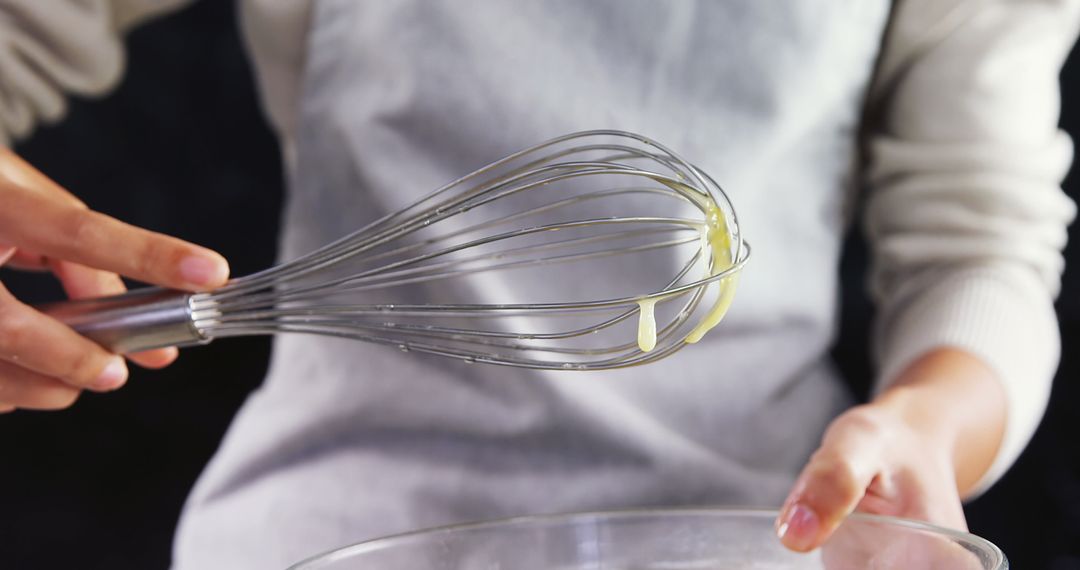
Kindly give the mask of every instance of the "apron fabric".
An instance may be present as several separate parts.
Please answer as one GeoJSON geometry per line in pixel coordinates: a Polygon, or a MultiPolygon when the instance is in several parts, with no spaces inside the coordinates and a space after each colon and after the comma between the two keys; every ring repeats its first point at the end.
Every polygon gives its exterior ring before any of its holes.
{"type": "MultiPolygon", "coordinates": [[[[420,527],[528,514],[669,505],[778,505],[830,419],[852,402],[827,361],[836,313],[838,255],[848,207],[860,114],[890,7],[886,0],[734,0],[710,2],[592,1],[397,1],[317,0],[313,13],[282,241],[283,260],[303,255],[494,159],[560,134],[601,127],[641,132],[676,150],[717,179],[730,196],[754,251],[727,319],[701,342],[649,366],[599,373],[527,371],[407,354],[382,346],[305,336],[277,337],[268,378],[246,403],[186,505],[177,538],[174,565],[181,569],[280,567],[337,546],[420,527]]],[[[488,283],[477,279],[475,295],[482,299],[488,283]]]]}

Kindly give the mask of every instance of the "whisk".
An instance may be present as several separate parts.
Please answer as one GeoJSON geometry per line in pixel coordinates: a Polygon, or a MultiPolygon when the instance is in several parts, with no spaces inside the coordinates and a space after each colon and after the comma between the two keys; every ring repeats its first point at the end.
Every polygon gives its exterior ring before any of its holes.
{"type": "Polygon", "coordinates": [[[46,311],[114,352],[126,353],[167,346],[191,346],[230,336],[306,333],[366,341],[418,352],[480,362],[538,369],[597,370],[637,365],[662,358],[697,340],[721,319],[733,297],[736,279],[751,251],[740,235],[738,220],[727,196],[711,178],[660,144],[641,135],[605,129],[565,135],[510,155],[461,178],[310,254],[257,273],[235,279],[216,291],[193,294],[150,288],[112,297],[54,304],[46,311]]]}

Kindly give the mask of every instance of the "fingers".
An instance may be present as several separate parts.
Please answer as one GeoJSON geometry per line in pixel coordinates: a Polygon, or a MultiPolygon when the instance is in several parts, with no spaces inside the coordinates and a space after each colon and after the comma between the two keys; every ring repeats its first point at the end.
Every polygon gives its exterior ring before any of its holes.
{"type": "MultiPolygon", "coordinates": [[[[180,240],[140,229],[88,209],[86,205],[10,151],[0,147],[0,260],[0,264],[24,269],[53,270],[71,299],[112,295],[126,290],[117,273],[169,288],[197,291],[221,286],[228,278],[228,264],[219,254],[180,240]]],[[[117,389],[125,383],[129,372],[124,361],[55,320],[17,301],[0,283],[0,414],[17,408],[58,409],[72,405],[82,388],[104,391],[117,389]]],[[[133,361],[152,368],[164,367],[177,358],[177,349],[170,348],[131,355],[133,361]]]]}
{"type": "Polygon", "coordinates": [[[79,389],[60,381],[5,362],[0,362],[0,403],[0,413],[12,411],[17,408],[43,410],[54,410],[65,409],[73,405],[80,393],[79,389]]]}
{"type": "MultiPolygon", "coordinates": [[[[73,299],[81,299],[120,294],[126,290],[124,283],[116,274],[87,267],[76,263],[54,260],[49,263],[51,270],[61,283],[68,296],[73,299]]],[[[143,367],[158,369],[168,366],[179,356],[176,348],[166,348],[127,355],[129,359],[143,367]]]]}
{"type": "Polygon", "coordinates": [[[887,488],[888,481],[875,480],[882,471],[880,459],[885,435],[881,426],[857,413],[849,412],[834,422],[827,432],[821,447],[812,457],[800,475],[777,520],[776,531],[783,544],[793,550],[804,552],[817,548],[833,533],[847,515],[854,511],[866,495],[868,487],[887,488]]]}
{"type": "Polygon", "coordinates": [[[55,204],[24,195],[16,198],[12,207],[0,210],[0,241],[16,243],[48,257],[67,260],[121,274],[145,282],[176,289],[198,291],[223,285],[228,278],[228,265],[220,255],[177,239],[130,226],[97,212],[55,204]]]}
{"type": "Polygon", "coordinates": [[[19,248],[15,248],[14,252],[6,265],[18,269],[26,271],[45,271],[49,270],[47,258],[35,253],[19,248]]]}
{"type": "Polygon", "coordinates": [[[0,243],[11,244],[49,258],[66,260],[120,274],[142,281],[171,288],[194,291],[217,287],[225,283],[228,277],[228,264],[219,254],[181,240],[134,227],[88,209],[80,202],[9,151],[0,153],[0,201],[5,205],[0,211],[0,243]]]}
{"type": "Polygon", "coordinates": [[[61,284],[68,297],[72,299],[81,299],[120,294],[126,291],[126,286],[117,274],[92,268],[72,262],[53,260],[49,260],[48,265],[61,284]]]}
{"type": "Polygon", "coordinates": [[[164,348],[125,355],[127,358],[144,368],[153,369],[160,369],[170,365],[179,357],[179,350],[175,347],[164,348]]]}
{"type": "MultiPolygon", "coordinates": [[[[127,381],[128,371],[122,358],[112,354],[59,322],[38,312],[15,299],[4,287],[0,284],[0,360],[48,377],[56,378],[74,387],[105,391],[119,388],[127,381]]],[[[0,397],[0,402],[10,403],[0,397]]]]}

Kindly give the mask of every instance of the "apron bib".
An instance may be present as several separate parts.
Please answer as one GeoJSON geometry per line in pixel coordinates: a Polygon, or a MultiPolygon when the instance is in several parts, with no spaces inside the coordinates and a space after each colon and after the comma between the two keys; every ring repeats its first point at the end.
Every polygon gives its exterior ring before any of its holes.
{"type": "MultiPolygon", "coordinates": [[[[696,504],[778,505],[829,420],[851,401],[826,362],[836,308],[837,266],[860,113],[889,9],[887,0],[751,0],[713,2],[593,1],[398,1],[317,0],[313,12],[282,244],[283,259],[299,257],[494,159],[566,132],[606,127],[639,132],[669,146],[709,173],[728,191],[754,250],[729,316],[700,343],[650,366],[603,373],[539,372],[461,363],[360,343],[294,335],[277,338],[268,381],[246,404],[189,503],[176,550],[184,564],[217,554],[246,568],[253,555],[268,566],[279,565],[343,544],[422,527],[508,516],[597,509],[696,504]]],[[[495,283],[476,281],[476,299],[495,283]]]]}

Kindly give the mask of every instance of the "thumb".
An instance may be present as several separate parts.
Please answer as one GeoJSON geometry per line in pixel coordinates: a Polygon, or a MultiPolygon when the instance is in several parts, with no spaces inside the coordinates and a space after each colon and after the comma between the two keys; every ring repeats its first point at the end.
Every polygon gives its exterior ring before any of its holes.
{"type": "Polygon", "coordinates": [[[833,533],[847,515],[855,511],[882,469],[881,452],[883,447],[880,429],[870,420],[853,411],[837,419],[826,433],[821,447],[815,452],[798,478],[777,520],[776,531],[783,544],[792,550],[806,552],[818,547],[833,533]]]}

